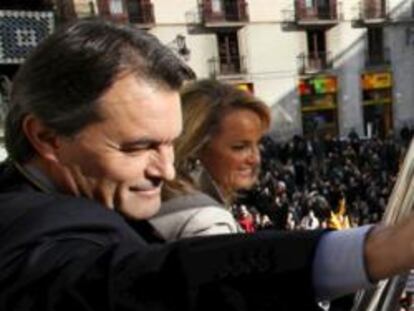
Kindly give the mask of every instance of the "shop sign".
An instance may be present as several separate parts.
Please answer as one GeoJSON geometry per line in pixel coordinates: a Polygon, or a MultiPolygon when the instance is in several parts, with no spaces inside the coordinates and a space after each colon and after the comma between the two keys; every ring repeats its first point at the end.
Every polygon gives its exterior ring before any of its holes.
{"type": "Polygon", "coordinates": [[[318,76],[316,77],[304,78],[299,80],[299,92],[300,96],[317,94],[315,95],[324,94],[331,94],[337,92],[337,81],[336,77],[330,76],[318,76]]]}
{"type": "Polygon", "coordinates": [[[379,72],[377,73],[366,73],[362,74],[362,88],[365,90],[371,90],[380,89],[391,88],[392,84],[392,77],[390,72],[379,72]]]}

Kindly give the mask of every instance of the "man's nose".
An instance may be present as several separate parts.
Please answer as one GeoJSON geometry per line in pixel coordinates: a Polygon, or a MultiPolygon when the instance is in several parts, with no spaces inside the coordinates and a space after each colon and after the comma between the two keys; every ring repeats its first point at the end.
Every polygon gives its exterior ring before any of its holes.
{"type": "Polygon", "coordinates": [[[153,157],[152,156],[151,163],[149,169],[149,173],[154,177],[160,178],[164,180],[171,180],[175,178],[174,157],[174,152],[172,147],[168,146],[161,146],[157,151],[153,157]]]}

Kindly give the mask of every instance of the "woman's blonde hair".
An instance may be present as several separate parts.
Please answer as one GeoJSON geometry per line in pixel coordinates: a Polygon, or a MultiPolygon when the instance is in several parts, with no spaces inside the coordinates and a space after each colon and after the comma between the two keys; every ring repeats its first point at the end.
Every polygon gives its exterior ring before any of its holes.
{"type": "Polygon", "coordinates": [[[223,83],[216,80],[201,80],[187,84],[181,92],[181,96],[183,115],[183,133],[178,139],[175,146],[175,166],[177,173],[175,180],[171,182],[167,182],[163,192],[163,198],[167,199],[183,193],[198,189],[198,186],[190,175],[197,165],[200,153],[209,142],[217,130],[223,117],[228,113],[235,110],[243,109],[247,109],[256,113],[262,121],[263,130],[265,131],[269,128],[271,119],[270,110],[267,105],[248,92],[237,88],[235,86],[223,83]]]}

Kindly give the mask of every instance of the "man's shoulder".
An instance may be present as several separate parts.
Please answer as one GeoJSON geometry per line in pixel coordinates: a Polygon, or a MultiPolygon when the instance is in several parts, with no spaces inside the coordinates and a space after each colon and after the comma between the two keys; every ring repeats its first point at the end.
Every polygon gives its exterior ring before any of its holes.
{"type": "Polygon", "coordinates": [[[0,232],[7,232],[6,236],[16,235],[26,239],[34,240],[53,235],[58,231],[60,236],[74,233],[82,235],[96,234],[130,238],[134,239],[138,237],[136,233],[131,229],[120,215],[91,200],[57,193],[44,193],[36,191],[12,191],[0,193],[0,232]]]}
{"type": "Polygon", "coordinates": [[[103,208],[99,203],[83,198],[57,193],[47,193],[27,188],[21,188],[17,189],[13,189],[9,191],[0,192],[0,214],[6,210],[11,210],[11,212],[28,211],[35,209],[39,212],[43,209],[55,208],[59,210],[66,209],[71,209],[89,212],[95,212],[103,208]]]}
{"type": "Polygon", "coordinates": [[[105,240],[107,236],[131,239],[140,239],[137,234],[125,221],[119,214],[92,200],[52,191],[45,192],[38,189],[24,178],[11,163],[1,163],[0,168],[0,232],[4,233],[2,239],[10,241],[14,240],[13,235],[24,240],[36,241],[45,237],[56,236],[54,237],[75,233],[80,236],[87,236],[100,234],[105,240]]]}

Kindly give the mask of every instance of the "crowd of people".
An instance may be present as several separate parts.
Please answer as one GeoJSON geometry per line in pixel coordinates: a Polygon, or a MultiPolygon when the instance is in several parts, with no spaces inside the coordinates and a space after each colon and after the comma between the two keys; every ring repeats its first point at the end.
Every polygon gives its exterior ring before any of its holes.
{"type": "Polygon", "coordinates": [[[324,139],[295,136],[292,140],[284,143],[276,143],[269,135],[264,138],[262,144],[262,167],[258,184],[254,189],[241,195],[233,210],[242,227],[246,228],[245,224],[250,221],[256,230],[266,228],[289,229],[304,229],[329,228],[340,229],[378,222],[381,218],[397,177],[398,172],[412,136],[412,131],[405,126],[398,137],[390,135],[384,139],[376,138],[361,138],[353,131],[344,139],[327,137],[324,139]]]}

